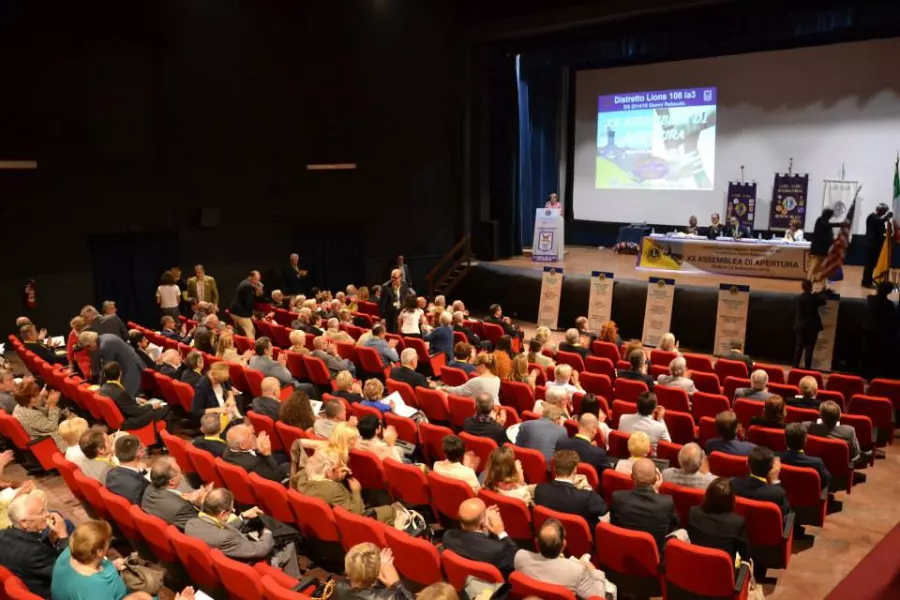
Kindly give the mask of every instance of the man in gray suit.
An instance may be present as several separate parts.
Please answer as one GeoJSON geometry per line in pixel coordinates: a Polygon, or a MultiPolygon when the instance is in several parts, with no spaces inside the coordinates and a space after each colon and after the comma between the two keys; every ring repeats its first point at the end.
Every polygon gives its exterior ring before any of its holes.
{"type": "Polygon", "coordinates": [[[163,457],[155,462],[150,472],[150,484],[145,490],[141,504],[141,508],[146,512],[160,518],[166,522],[184,530],[188,521],[198,515],[198,508],[212,488],[212,484],[183,494],[179,489],[182,485],[183,476],[180,468],[173,458],[163,457]]]}
{"type": "Polygon", "coordinates": [[[843,441],[848,445],[851,465],[855,463],[857,468],[864,467],[867,461],[861,455],[861,451],[855,430],[852,426],[840,424],[841,410],[837,403],[829,400],[821,403],[819,407],[820,419],[815,423],[809,422],[805,423],[808,435],[836,439],[843,441]]]}
{"type": "Polygon", "coordinates": [[[339,355],[334,341],[324,336],[319,336],[313,340],[314,349],[311,355],[323,361],[328,369],[329,373],[332,378],[338,373],[344,370],[348,370],[354,376],[356,369],[353,362],[348,359],[343,359],[339,355]]]}
{"type": "Polygon", "coordinates": [[[115,361],[122,367],[121,384],[132,398],[137,398],[140,391],[141,379],[144,364],[142,360],[131,346],[117,335],[106,333],[100,335],[92,331],[83,331],[79,336],[79,344],[90,354],[92,362],[92,373],[100,374],[102,364],[115,361]]]}
{"type": "MultiPolygon", "coordinates": [[[[123,321],[114,312],[101,315],[93,305],[86,305],[81,309],[80,316],[85,320],[86,326],[86,331],[93,331],[99,335],[104,334],[113,334],[125,340],[128,340],[128,331],[123,321]]],[[[115,305],[113,302],[113,310],[115,310],[115,305]]],[[[108,303],[104,302],[104,306],[108,303]]]]}
{"type": "Polygon", "coordinates": [[[281,353],[278,360],[273,359],[273,346],[271,340],[264,336],[256,339],[255,344],[255,355],[249,360],[249,367],[261,372],[267,377],[273,377],[278,380],[282,387],[292,385],[295,390],[304,391],[312,398],[316,396],[316,390],[314,385],[307,383],[301,383],[296,380],[286,366],[287,354],[281,353]]]}
{"type": "Polygon", "coordinates": [[[565,529],[559,521],[551,518],[545,521],[539,530],[537,536],[538,554],[527,550],[519,550],[515,557],[515,570],[539,581],[566,587],[579,598],[599,597],[603,598],[610,597],[615,600],[617,592],[616,586],[607,580],[604,573],[593,565],[589,556],[564,558],[562,554],[565,547],[565,529]]]}
{"type": "Polygon", "coordinates": [[[769,378],[767,373],[763,370],[759,369],[752,372],[750,376],[751,387],[747,388],[737,388],[735,391],[735,399],[742,398],[760,401],[765,401],[774,394],[767,392],[767,386],[769,378]]]}
{"type": "Polygon", "coordinates": [[[565,428],[559,424],[563,409],[554,404],[544,404],[542,419],[527,421],[521,424],[516,440],[516,445],[522,447],[540,451],[549,465],[558,442],[568,438],[565,428]]]}
{"type": "Polygon", "coordinates": [[[234,502],[232,493],[222,487],[209,492],[203,503],[203,512],[188,522],[185,528],[185,534],[201,540],[213,548],[218,549],[226,556],[233,559],[247,562],[252,561],[271,560],[282,568],[287,574],[297,577],[301,575],[297,561],[297,556],[293,543],[289,543],[282,549],[273,553],[275,549],[275,540],[271,530],[265,527],[255,540],[241,532],[249,520],[263,516],[262,510],[254,506],[239,515],[233,514],[234,502]]]}

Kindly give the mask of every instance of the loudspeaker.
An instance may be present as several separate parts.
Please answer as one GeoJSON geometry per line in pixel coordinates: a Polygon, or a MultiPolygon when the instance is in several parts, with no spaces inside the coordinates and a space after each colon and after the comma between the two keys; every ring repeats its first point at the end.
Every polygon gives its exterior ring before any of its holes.
{"type": "Polygon", "coordinates": [[[220,226],[221,218],[219,209],[213,208],[202,208],[200,212],[200,228],[216,228],[220,226]]]}
{"type": "Polygon", "coordinates": [[[474,246],[476,255],[482,260],[492,261],[499,260],[500,256],[499,245],[499,221],[490,220],[481,222],[477,229],[474,246]]]}

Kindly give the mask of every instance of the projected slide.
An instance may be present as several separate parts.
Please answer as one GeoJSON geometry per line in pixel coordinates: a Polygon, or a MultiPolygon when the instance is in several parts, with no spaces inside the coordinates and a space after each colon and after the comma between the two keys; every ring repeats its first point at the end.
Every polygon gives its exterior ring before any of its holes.
{"type": "Polygon", "coordinates": [[[716,112],[716,87],[704,87],[627,93],[599,96],[595,185],[596,189],[691,190],[712,190],[714,185],[716,112]]]}

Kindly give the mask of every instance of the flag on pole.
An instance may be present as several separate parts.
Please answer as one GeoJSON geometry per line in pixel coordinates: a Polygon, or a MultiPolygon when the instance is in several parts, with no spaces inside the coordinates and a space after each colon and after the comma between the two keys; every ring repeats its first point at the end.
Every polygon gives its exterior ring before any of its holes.
{"type": "Polygon", "coordinates": [[[854,219],[855,205],[857,197],[862,186],[859,186],[844,220],[841,224],[839,232],[831,246],[827,255],[821,266],[820,271],[825,278],[829,278],[839,269],[843,266],[846,257],[846,253],[850,243],[851,233],[854,219]]]}
{"type": "Polygon", "coordinates": [[[895,170],[893,182],[893,198],[892,209],[894,214],[893,218],[885,222],[886,229],[884,243],[877,262],[873,272],[873,280],[877,283],[889,280],[891,265],[891,259],[893,242],[900,237],[900,223],[898,223],[898,208],[900,208],[900,155],[899,153],[895,164],[895,170]]]}

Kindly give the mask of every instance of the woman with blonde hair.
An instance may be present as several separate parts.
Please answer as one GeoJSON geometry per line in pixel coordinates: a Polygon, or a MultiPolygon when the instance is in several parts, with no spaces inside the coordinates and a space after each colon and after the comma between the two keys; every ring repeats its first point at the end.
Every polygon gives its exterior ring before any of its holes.
{"type": "Polygon", "coordinates": [[[287,351],[298,353],[302,355],[309,355],[310,351],[306,346],[306,334],[303,330],[295,329],[289,333],[289,339],[291,346],[287,351]]]}
{"type": "Polygon", "coordinates": [[[88,428],[88,423],[84,418],[78,417],[74,417],[64,421],[59,424],[58,431],[59,436],[68,444],[68,448],[65,453],[65,458],[69,461],[81,466],[81,461],[85,460],[85,456],[82,452],[78,442],[81,436],[88,428]]]}
{"type": "Polygon", "coordinates": [[[346,465],[349,460],[349,451],[356,448],[361,438],[360,434],[357,428],[348,422],[342,422],[337,424],[327,442],[327,446],[336,452],[341,458],[342,462],[346,465]]]}
{"type": "Polygon", "coordinates": [[[550,336],[550,330],[545,326],[538,326],[535,331],[534,337],[541,345],[541,350],[548,350],[555,355],[558,349],[557,344],[551,341],[550,336]]]}
{"type": "Polygon", "coordinates": [[[475,358],[474,363],[477,376],[469,379],[463,384],[459,386],[444,386],[439,389],[449,394],[470,397],[475,397],[482,393],[488,394],[492,399],[495,405],[499,405],[500,379],[496,373],[496,366],[494,354],[488,353],[480,353],[475,358]]]}
{"type": "Polygon", "coordinates": [[[225,332],[219,336],[216,348],[216,356],[227,362],[232,362],[246,364],[247,361],[235,350],[233,333],[225,332]]]}
{"type": "Polygon", "coordinates": [[[389,548],[380,549],[372,543],[367,542],[354,545],[345,555],[345,569],[346,579],[339,579],[334,588],[334,596],[336,600],[413,600],[414,596],[403,585],[393,564],[393,554],[389,548]]]}
{"type": "Polygon", "coordinates": [[[384,385],[378,380],[374,378],[366,379],[362,392],[363,398],[362,405],[377,409],[383,413],[392,411],[394,407],[393,401],[385,402],[382,401],[384,390],[384,385]]]}
{"type": "Polygon", "coordinates": [[[343,399],[350,403],[360,402],[364,400],[362,393],[362,389],[359,382],[354,381],[352,374],[347,370],[338,372],[334,379],[334,388],[333,395],[343,399]]]}
{"type": "Polygon", "coordinates": [[[520,500],[531,506],[534,501],[533,495],[535,486],[526,484],[521,464],[515,457],[513,449],[508,446],[500,446],[492,451],[489,456],[485,468],[484,488],[520,500]]]}
{"type": "Polygon", "coordinates": [[[661,337],[658,348],[660,350],[668,352],[674,352],[680,355],[679,346],[674,335],[670,331],[661,337]]]}
{"type": "Polygon", "coordinates": [[[370,289],[366,286],[361,286],[358,290],[357,298],[357,302],[366,302],[370,301],[370,289]]]}
{"type": "Polygon", "coordinates": [[[529,385],[534,390],[536,386],[536,382],[538,374],[537,369],[533,369],[530,373],[528,368],[529,364],[526,354],[519,354],[512,359],[512,366],[509,378],[510,381],[525,383],[529,385]]]}
{"type": "Polygon", "coordinates": [[[645,432],[637,431],[630,434],[627,446],[631,458],[619,460],[616,465],[615,471],[628,474],[632,473],[633,464],[641,458],[645,458],[649,455],[651,447],[649,436],[645,432]]]}

